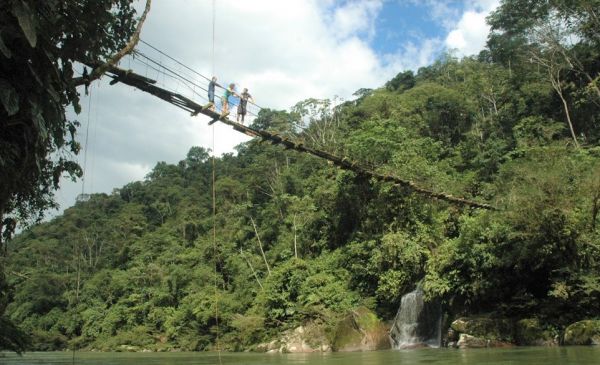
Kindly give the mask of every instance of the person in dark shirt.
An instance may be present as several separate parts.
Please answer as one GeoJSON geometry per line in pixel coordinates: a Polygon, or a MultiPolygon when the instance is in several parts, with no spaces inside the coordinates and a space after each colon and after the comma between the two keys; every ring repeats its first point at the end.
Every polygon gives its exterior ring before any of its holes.
{"type": "Polygon", "coordinates": [[[237,120],[239,123],[240,119],[240,115],[242,124],[244,123],[244,118],[247,112],[247,103],[249,99],[253,103],[254,103],[254,99],[252,97],[248,92],[248,88],[244,88],[244,89],[240,96],[240,101],[237,110],[237,120]]]}
{"type": "Polygon", "coordinates": [[[215,107],[214,108],[214,103],[215,87],[220,85],[216,84],[217,79],[214,75],[208,85],[208,104],[203,108],[205,109],[209,109],[213,111],[214,111],[215,107]]]}

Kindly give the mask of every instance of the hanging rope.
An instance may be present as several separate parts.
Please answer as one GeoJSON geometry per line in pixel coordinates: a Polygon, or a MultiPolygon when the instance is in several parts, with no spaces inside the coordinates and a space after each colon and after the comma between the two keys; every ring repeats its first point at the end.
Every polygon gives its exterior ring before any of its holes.
{"type": "Polygon", "coordinates": [[[215,181],[216,183],[215,172],[216,168],[215,166],[216,162],[215,151],[215,127],[213,124],[212,129],[212,202],[213,234],[214,270],[214,280],[215,310],[216,332],[216,346],[219,360],[219,364],[221,364],[221,356],[219,332],[219,312],[218,289],[218,284],[217,280],[218,274],[217,265],[219,260],[219,256],[216,239],[216,188],[215,181]]]}
{"type": "Polygon", "coordinates": [[[92,128],[91,149],[91,168],[89,189],[90,193],[94,193],[95,172],[96,150],[97,132],[99,107],[102,103],[100,98],[101,94],[100,89],[100,83],[97,83],[97,88],[98,90],[95,95],[95,103],[93,124],[92,128]]]}
{"type": "Polygon", "coordinates": [[[88,101],[87,120],[84,148],[84,158],[82,170],[82,186],[81,195],[83,199],[85,192],[85,183],[87,164],[88,145],[89,137],[89,132],[91,120],[92,98],[93,94],[92,91],[93,87],[89,87],[89,92],[88,101]]]}
{"type": "MultiPolygon", "coordinates": [[[[140,43],[148,47],[154,51],[166,57],[180,66],[207,81],[210,81],[212,77],[208,77],[200,73],[171,56],[154,46],[140,38],[140,43]]],[[[215,47],[213,44],[212,58],[211,62],[212,62],[213,75],[214,77],[216,63],[215,62],[215,47]]],[[[261,106],[251,101],[248,101],[248,104],[253,105],[258,109],[263,109],[261,106]]],[[[213,37],[213,43],[216,44],[216,34],[213,37]]],[[[192,82],[182,76],[181,76],[184,81],[192,82]]],[[[222,86],[218,86],[219,88],[224,89],[222,86]]],[[[216,24],[212,27],[216,29],[216,24]]],[[[133,53],[139,53],[139,50],[133,53]]]]}
{"type": "MultiPolygon", "coordinates": [[[[215,127],[213,124],[212,129],[212,204],[213,226],[213,239],[214,261],[214,272],[215,308],[216,336],[216,345],[219,362],[219,364],[222,364],[219,333],[219,312],[218,289],[217,274],[218,276],[217,266],[219,259],[219,254],[217,249],[216,234],[216,188],[215,184],[216,180],[215,175],[216,165],[215,134],[215,127]]],[[[214,76],[215,70],[215,31],[216,9],[216,1],[213,0],[212,29],[212,71],[214,76]]]]}
{"type": "Polygon", "coordinates": [[[216,14],[216,0],[213,0],[212,4],[213,8],[212,21],[212,71],[211,80],[215,73],[215,34],[216,14]]]}

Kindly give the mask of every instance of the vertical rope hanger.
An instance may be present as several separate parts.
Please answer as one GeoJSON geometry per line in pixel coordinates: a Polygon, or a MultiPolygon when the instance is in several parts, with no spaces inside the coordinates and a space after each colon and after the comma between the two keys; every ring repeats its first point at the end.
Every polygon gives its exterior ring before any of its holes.
{"type": "Polygon", "coordinates": [[[212,52],[211,56],[212,66],[212,73],[211,77],[215,75],[215,38],[216,10],[216,0],[213,0],[212,5],[213,14],[212,15],[212,52]]]}
{"type": "MultiPolygon", "coordinates": [[[[215,126],[213,123],[212,128],[212,205],[213,227],[213,238],[214,266],[214,277],[215,311],[216,335],[216,345],[219,363],[222,364],[219,333],[219,312],[218,289],[217,275],[218,275],[217,265],[219,257],[216,240],[216,192],[215,181],[216,183],[215,172],[216,169],[215,164],[216,159],[215,156],[215,126]]],[[[215,76],[215,38],[216,8],[216,0],[212,0],[212,51],[211,55],[212,67],[212,76],[215,76]]]]}
{"type": "Polygon", "coordinates": [[[91,148],[90,155],[91,153],[91,173],[88,173],[89,177],[90,177],[89,190],[90,193],[94,193],[95,171],[96,152],[97,148],[96,144],[97,138],[98,115],[101,104],[101,100],[100,83],[96,84],[97,91],[95,95],[95,100],[94,102],[96,106],[94,109],[94,116],[92,125],[91,148]]]}
{"type": "Polygon", "coordinates": [[[93,96],[92,92],[93,86],[90,86],[89,90],[88,103],[87,124],[86,129],[84,149],[84,158],[82,172],[82,189],[81,191],[82,199],[85,192],[85,183],[87,163],[88,144],[89,138],[89,131],[90,127],[91,117],[92,95],[93,96]]]}

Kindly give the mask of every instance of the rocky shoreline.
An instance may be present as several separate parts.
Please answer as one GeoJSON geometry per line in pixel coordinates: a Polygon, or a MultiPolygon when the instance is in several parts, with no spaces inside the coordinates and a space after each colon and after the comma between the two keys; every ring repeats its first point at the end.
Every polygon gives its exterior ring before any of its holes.
{"type": "MultiPolygon", "coordinates": [[[[504,348],[518,346],[545,346],[600,345],[600,320],[583,320],[569,325],[561,332],[543,325],[537,318],[518,319],[500,318],[490,316],[480,315],[481,316],[461,317],[454,320],[442,336],[442,347],[463,349],[478,348],[504,348]]],[[[374,312],[364,307],[359,307],[349,313],[332,328],[322,324],[310,323],[285,331],[278,337],[268,342],[260,343],[244,350],[248,352],[279,353],[351,352],[392,349],[389,333],[391,325],[379,319],[374,312]]],[[[158,349],[151,349],[128,345],[121,345],[113,350],[121,352],[176,352],[180,350],[166,347],[158,349]]],[[[416,348],[429,347],[425,344],[414,344],[402,348],[416,348]]]]}
{"type": "MultiPolygon", "coordinates": [[[[452,322],[442,339],[442,347],[466,349],[471,348],[502,348],[518,346],[545,346],[600,345],[600,320],[585,320],[573,323],[565,328],[563,332],[544,326],[538,319],[532,318],[522,319],[494,318],[486,316],[459,317],[452,322]]],[[[330,342],[324,332],[303,326],[284,332],[280,338],[257,345],[254,351],[272,353],[293,353],[366,351],[390,349],[389,326],[377,318],[374,313],[364,307],[352,312],[339,323],[330,342]]],[[[409,348],[428,347],[424,344],[415,344],[409,348]]]]}

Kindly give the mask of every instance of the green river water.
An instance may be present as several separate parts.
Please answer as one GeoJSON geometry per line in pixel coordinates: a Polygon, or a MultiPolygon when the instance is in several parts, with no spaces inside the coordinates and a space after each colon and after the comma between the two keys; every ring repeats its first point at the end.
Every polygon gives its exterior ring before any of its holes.
{"type": "MultiPolygon", "coordinates": [[[[426,349],[353,353],[301,354],[265,354],[243,353],[222,353],[221,364],[245,364],[254,365],[263,364],[282,365],[299,364],[342,365],[425,364],[466,365],[477,364],[508,365],[521,364],[534,365],[591,364],[600,365],[600,347],[560,347],[554,348],[532,347],[526,348],[521,347],[509,349],[473,349],[465,350],[443,349],[426,349]]],[[[78,352],[74,354],[65,352],[55,352],[51,353],[27,353],[22,356],[0,352],[0,364],[41,365],[41,364],[56,365],[78,364],[85,365],[131,365],[135,364],[166,365],[219,364],[218,354],[212,353],[94,353],[78,352]]]]}

